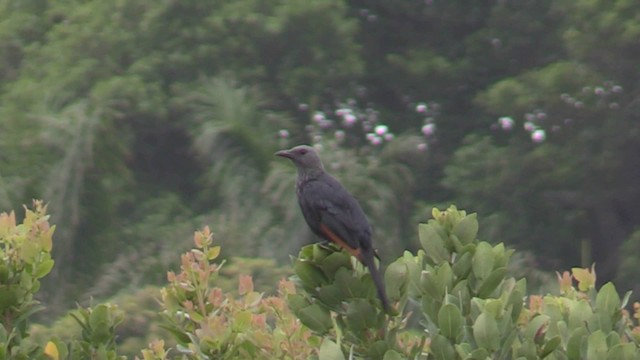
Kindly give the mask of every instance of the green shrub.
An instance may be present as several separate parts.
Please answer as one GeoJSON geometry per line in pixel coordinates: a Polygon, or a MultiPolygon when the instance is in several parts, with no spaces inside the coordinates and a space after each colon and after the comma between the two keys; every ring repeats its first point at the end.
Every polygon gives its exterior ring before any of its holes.
{"type": "MultiPolygon", "coordinates": [[[[208,227],[194,234],[195,248],[182,255],[180,272],[168,272],[168,284],[157,293],[161,299],[159,307],[164,333],[151,321],[155,289],[143,289],[137,294],[120,296],[121,305],[100,304],[86,308],[79,307],[49,329],[34,327],[33,338],[27,333],[29,316],[41,308],[32,296],[39,290],[39,280],[51,270],[52,226],[47,222],[46,207],[40,202],[34,202],[34,210],[27,209],[23,224],[16,224],[14,212],[0,214],[0,313],[3,320],[0,329],[0,359],[125,359],[123,352],[130,354],[153,334],[166,338],[152,341],[140,354],[144,360],[179,359],[307,359],[332,360],[365,358],[370,359],[640,359],[640,303],[633,304],[633,314],[626,309],[630,291],[621,298],[612,282],[597,289],[595,269],[576,268],[558,274],[559,294],[527,295],[526,280],[507,276],[507,268],[513,252],[500,243],[493,245],[477,239],[478,227],[476,216],[451,207],[445,211],[433,210],[433,219],[418,226],[421,248],[415,254],[408,252],[387,267],[385,274],[387,292],[395,311],[386,315],[381,308],[370,275],[358,261],[334,246],[315,244],[304,247],[293,263],[294,277],[280,280],[277,294],[268,296],[255,290],[252,276],[240,274],[237,293],[228,289],[228,282],[220,282],[224,261],[216,262],[222,249],[214,244],[208,227]],[[117,343],[118,333],[128,342],[117,343]]],[[[256,261],[251,268],[272,268],[269,264],[256,261]]],[[[239,274],[241,260],[228,273],[239,274]]],[[[283,270],[275,268],[273,276],[283,270]]]]}
{"type": "Polygon", "coordinates": [[[478,225],[477,217],[451,207],[445,211],[433,210],[433,219],[419,226],[421,248],[415,255],[408,252],[387,268],[385,278],[390,299],[395,302],[401,315],[385,317],[376,301],[372,284],[364,270],[352,259],[319,245],[303,248],[294,266],[302,292],[290,298],[290,305],[301,321],[331,345],[332,353],[327,359],[357,358],[502,359],[637,359],[640,355],[638,317],[640,305],[636,304],[636,314],[632,317],[625,310],[630,291],[621,299],[612,283],[605,284],[598,292],[595,288],[595,269],[574,269],[559,276],[561,293],[557,295],[530,295],[526,303],[526,281],[507,276],[507,267],[514,250],[509,250],[501,243],[494,245],[477,239],[478,225]],[[402,313],[408,303],[416,304],[421,317],[417,332],[402,327],[408,317],[402,313]]]}
{"type": "Polygon", "coordinates": [[[0,317],[2,321],[0,328],[0,359],[38,359],[44,357],[43,349],[24,340],[28,335],[26,330],[29,317],[42,308],[33,297],[40,287],[40,279],[47,275],[53,267],[54,262],[51,258],[52,242],[52,236],[56,226],[49,226],[46,207],[41,201],[34,201],[33,211],[25,207],[26,214],[22,224],[16,224],[16,217],[14,212],[0,214],[0,291],[0,317]]]}

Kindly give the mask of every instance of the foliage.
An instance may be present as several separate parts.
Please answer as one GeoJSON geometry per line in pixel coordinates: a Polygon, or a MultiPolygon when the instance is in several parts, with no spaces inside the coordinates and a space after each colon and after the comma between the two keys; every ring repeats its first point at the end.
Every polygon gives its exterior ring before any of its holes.
{"type": "Polygon", "coordinates": [[[640,329],[636,314],[632,316],[625,310],[630,292],[621,299],[611,282],[596,290],[595,270],[576,268],[558,275],[560,295],[529,295],[528,303],[522,302],[527,294],[526,280],[507,277],[507,267],[514,250],[506,250],[502,243],[493,246],[476,238],[479,229],[477,217],[451,207],[445,211],[433,210],[433,219],[419,226],[421,249],[414,255],[408,252],[389,266],[385,278],[390,299],[396,301],[401,314],[408,302],[417,304],[421,316],[420,327],[424,332],[401,331],[406,319],[395,315],[386,320],[377,303],[371,282],[345,253],[330,251],[318,245],[305,247],[294,265],[303,293],[289,296],[289,304],[301,321],[317,334],[324,336],[323,348],[330,347],[337,353],[328,358],[379,358],[496,359],[579,359],[588,358],[633,359],[640,355],[640,343],[636,332],[640,329]]]}
{"type": "Polygon", "coordinates": [[[0,214],[0,284],[0,315],[2,322],[0,329],[0,358],[27,359],[38,357],[42,358],[42,350],[23,341],[27,336],[27,321],[32,314],[43,309],[34,298],[34,294],[40,289],[40,279],[47,275],[53,267],[54,262],[51,258],[52,238],[56,226],[50,226],[46,212],[46,206],[40,201],[34,201],[33,209],[25,208],[25,216],[22,224],[17,224],[14,212],[0,214]]]}
{"type": "Polygon", "coordinates": [[[358,0],[262,1],[169,1],[71,0],[52,2],[37,0],[5,0],[0,3],[0,208],[11,209],[34,198],[49,198],[60,238],[52,258],[59,260],[51,275],[42,280],[42,299],[49,307],[43,318],[66,312],[77,298],[108,297],[120,291],[162,282],[159,275],[171,263],[173,246],[184,251],[191,229],[201,223],[217,224],[217,237],[230,255],[241,257],[264,256],[283,264],[310,238],[291,191],[293,175],[271,157],[275,149],[307,142],[323,149],[322,158],[358,198],[374,225],[383,265],[393,260],[398,249],[420,248],[411,219],[421,219],[433,205],[455,203],[483,214],[480,237],[498,239],[538,257],[529,262],[544,270],[597,262],[600,283],[617,278],[623,243],[637,230],[640,169],[639,93],[637,63],[640,3],[632,0],[536,0],[475,2],[358,0]]]}
{"type": "MultiPolygon", "coordinates": [[[[306,328],[302,327],[287,307],[284,297],[289,294],[295,294],[295,289],[290,281],[283,280],[279,283],[279,296],[266,297],[254,290],[252,278],[246,275],[240,277],[238,291],[239,297],[235,298],[226,294],[218,287],[212,287],[212,283],[216,280],[223,263],[218,264],[214,262],[220,252],[220,247],[212,245],[212,233],[207,228],[194,234],[195,248],[182,255],[181,271],[178,273],[168,272],[169,285],[161,290],[163,311],[162,315],[168,329],[177,340],[176,351],[190,359],[215,358],[254,358],[258,359],[285,358],[306,358],[315,351],[313,344],[319,345],[318,339],[312,336],[306,328]]],[[[143,352],[143,359],[163,359],[167,356],[162,343],[155,343],[143,352]]]]}
{"type": "MultiPolygon", "coordinates": [[[[358,358],[380,358],[401,352],[414,353],[419,352],[419,342],[402,349],[397,342],[397,333],[406,325],[403,319],[394,317],[392,321],[388,321],[377,296],[372,279],[361,264],[344,252],[336,251],[336,246],[308,245],[302,249],[294,264],[294,270],[300,286],[304,291],[300,294],[292,294],[288,296],[288,304],[301,322],[317,334],[326,337],[322,348],[331,346],[358,358]]],[[[390,302],[401,300],[400,313],[407,301],[406,292],[407,282],[406,275],[401,269],[390,278],[389,270],[385,278],[390,302]]]]}
{"type": "MultiPolygon", "coordinates": [[[[414,254],[408,251],[386,268],[385,277],[387,293],[395,309],[388,314],[383,313],[370,276],[358,261],[334,246],[317,244],[304,247],[293,263],[294,280],[280,280],[278,294],[270,297],[255,291],[252,276],[241,274],[236,295],[215,285],[220,282],[224,261],[216,262],[222,249],[213,243],[213,236],[207,226],[193,235],[195,247],[182,255],[180,273],[168,272],[168,285],[160,290],[160,313],[166,332],[156,332],[139,309],[107,303],[78,308],[51,333],[36,329],[33,338],[27,333],[27,320],[40,308],[32,296],[39,290],[39,280],[50,272],[53,226],[49,225],[45,205],[35,200],[33,210],[27,209],[23,223],[17,225],[14,212],[0,214],[0,237],[4,262],[0,287],[3,325],[0,329],[0,358],[25,359],[125,359],[117,341],[119,333],[130,339],[127,329],[137,331],[142,325],[157,336],[166,336],[165,340],[153,340],[141,353],[142,359],[273,358],[330,360],[351,358],[396,359],[541,359],[636,359],[640,354],[640,303],[633,304],[633,314],[626,309],[631,292],[621,297],[610,281],[597,290],[595,268],[575,268],[558,275],[559,295],[527,295],[526,280],[507,276],[507,270],[513,250],[476,239],[480,227],[476,215],[451,207],[444,211],[432,210],[433,219],[418,226],[421,248],[414,254]]],[[[139,297],[153,303],[153,290],[144,290],[139,297]]]]}
{"type": "Polygon", "coordinates": [[[73,339],[68,346],[61,342],[54,339],[52,341],[56,346],[59,357],[63,359],[103,359],[107,360],[124,359],[124,357],[118,356],[116,350],[116,343],[115,328],[123,321],[124,315],[116,306],[108,304],[100,304],[92,308],[79,308],[76,313],[71,313],[71,315],[77,322],[80,326],[82,330],[80,339],[73,339]]]}

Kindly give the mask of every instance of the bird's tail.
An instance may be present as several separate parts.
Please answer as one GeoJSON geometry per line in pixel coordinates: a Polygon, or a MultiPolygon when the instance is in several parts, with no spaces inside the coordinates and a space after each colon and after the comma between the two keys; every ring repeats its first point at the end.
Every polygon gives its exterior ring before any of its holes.
{"type": "Polygon", "coordinates": [[[365,250],[362,255],[362,261],[369,271],[372,277],[374,284],[376,288],[378,297],[381,301],[384,311],[388,314],[390,314],[392,309],[386,294],[385,287],[383,281],[382,276],[378,268],[376,267],[374,259],[374,253],[372,249],[369,254],[365,250]]]}

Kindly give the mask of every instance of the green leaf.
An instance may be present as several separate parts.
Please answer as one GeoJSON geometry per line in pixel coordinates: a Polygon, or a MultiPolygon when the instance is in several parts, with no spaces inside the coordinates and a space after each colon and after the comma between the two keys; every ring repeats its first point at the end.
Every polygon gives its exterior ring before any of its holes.
{"type": "Polygon", "coordinates": [[[11,307],[18,305],[18,294],[21,290],[20,291],[20,286],[16,285],[0,285],[0,312],[3,312],[11,307]]]}
{"type": "Polygon", "coordinates": [[[582,352],[582,347],[584,342],[585,344],[587,337],[587,331],[585,327],[579,327],[574,330],[571,334],[567,343],[566,349],[567,355],[569,359],[583,359],[582,352]]]}
{"type": "Polygon", "coordinates": [[[569,329],[573,329],[585,326],[585,325],[593,315],[591,307],[586,300],[573,300],[569,302],[568,309],[569,309],[568,322],[569,329]]]}
{"type": "Polygon", "coordinates": [[[488,277],[482,282],[477,291],[479,297],[484,298],[488,297],[500,284],[504,279],[507,272],[507,267],[502,267],[492,271],[488,277]]]}
{"type": "Polygon", "coordinates": [[[494,266],[494,256],[493,251],[491,245],[486,242],[480,242],[477,247],[474,255],[472,261],[472,268],[475,276],[480,280],[484,280],[488,278],[491,274],[494,266]]]}
{"type": "Polygon", "coordinates": [[[305,307],[310,305],[310,304],[309,300],[302,295],[300,294],[288,294],[287,297],[287,302],[289,306],[294,313],[296,313],[301,309],[305,307]]]}
{"type": "Polygon", "coordinates": [[[630,290],[626,292],[621,302],[621,304],[620,308],[625,308],[627,305],[630,298],[632,294],[632,291],[630,290]]]}
{"type": "Polygon", "coordinates": [[[440,309],[438,313],[438,325],[440,329],[441,334],[450,339],[455,341],[458,337],[460,333],[464,320],[460,311],[456,305],[450,304],[444,304],[440,309]]]}
{"type": "Polygon", "coordinates": [[[596,279],[595,268],[594,264],[591,269],[577,268],[572,268],[572,273],[574,277],[578,283],[578,287],[580,291],[586,292],[589,288],[595,287],[596,279]]]}
{"type": "Polygon", "coordinates": [[[507,302],[506,306],[511,306],[511,315],[512,321],[516,322],[519,317],[523,307],[523,295],[517,287],[514,287],[507,298],[507,302]]]}
{"type": "Polygon", "coordinates": [[[545,343],[543,348],[540,354],[540,357],[543,358],[547,357],[550,354],[557,349],[561,342],[561,337],[559,336],[554,336],[554,337],[550,339],[545,343]]]}
{"type": "Polygon", "coordinates": [[[402,296],[406,294],[409,270],[407,264],[400,259],[399,259],[388,266],[385,272],[384,277],[387,295],[392,300],[399,300],[402,296]]]}
{"type": "Polygon", "coordinates": [[[42,250],[40,248],[36,242],[32,241],[25,241],[22,245],[22,255],[24,260],[27,264],[31,264],[35,262],[38,256],[42,250]]]}
{"type": "Polygon", "coordinates": [[[247,310],[241,310],[234,314],[233,319],[232,327],[233,331],[242,333],[250,329],[252,316],[251,312],[247,310]]]}
{"type": "MultiPolygon", "coordinates": [[[[389,343],[384,340],[378,340],[368,344],[366,352],[366,358],[371,359],[382,359],[389,350],[389,343]]],[[[350,357],[353,358],[353,356],[350,357]]]]}
{"type": "Polygon", "coordinates": [[[473,213],[466,216],[458,223],[453,227],[452,234],[456,236],[462,244],[469,244],[475,240],[478,232],[479,224],[478,226],[477,214],[473,213]]]}
{"type": "Polygon", "coordinates": [[[221,247],[219,246],[216,246],[209,248],[206,253],[207,259],[210,261],[215,260],[219,255],[221,251],[221,247]]]}
{"type": "Polygon", "coordinates": [[[344,354],[338,345],[329,339],[325,338],[321,344],[318,356],[319,356],[319,360],[345,360],[344,354]]]}
{"type": "Polygon", "coordinates": [[[607,282],[598,292],[596,299],[596,309],[603,312],[608,315],[611,316],[620,310],[621,302],[620,298],[614,286],[611,282],[607,282]]]}
{"type": "Polygon", "coordinates": [[[302,282],[303,286],[310,291],[315,291],[316,288],[329,282],[321,270],[319,269],[313,264],[307,261],[301,260],[295,261],[294,270],[295,272],[302,282]]]}
{"type": "Polygon", "coordinates": [[[632,343],[622,343],[614,346],[610,348],[607,354],[607,360],[636,360],[639,358],[640,354],[637,347],[632,343]]]}
{"type": "Polygon", "coordinates": [[[38,265],[34,274],[35,279],[39,279],[45,276],[50,272],[54,265],[54,260],[50,259],[48,259],[38,264],[38,265]]]}
{"type": "Polygon", "coordinates": [[[302,247],[299,253],[298,259],[305,260],[310,261],[314,260],[314,252],[318,250],[315,249],[320,245],[319,244],[315,244],[310,244],[302,247]]]}
{"type": "Polygon", "coordinates": [[[477,360],[485,360],[490,359],[490,355],[489,351],[484,348],[480,348],[473,350],[470,355],[470,359],[477,360]]]}
{"type": "Polygon", "coordinates": [[[472,263],[472,254],[468,252],[465,252],[454,261],[452,265],[452,269],[457,278],[467,278],[471,269],[472,263]]]}
{"type": "Polygon", "coordinates": [[[456,352],[460,358],[464,359],[468,359],[472,350],[471,344],[467,343],[462,343],[460,344],[456,344],[454,345],[456,352]]]}
{"type": "Polygon", "coordinates": [[[610,332],[609,332],[606,338],[606,341],[609,348],[613,348],[612,347],[621,343],[621,338],[619,334],[613,331],[612,331],[610,332]]]}
{"type": "Polygon", "coordinates": [[[335,274],[338,269],[343,268],[351,269],[351,257],[345,252],[334,252],[324,258],[321,262],[321,268],[326,276],[329,278],[334,278],[335,274]]]}
{"type": "Polygon", "coordinates": [[[313,244],[312,250],[312,257],[313,261],[317,263],[321,262],[328,256],[336,252],[330,251],[332,250],[323,244],[313,244]]]}
{"type": "Polygon", "coordinates": [[[439,334],[434,334],[431,339],[430,352],[435,359],[442,360],[447,360],[455,358],[455,352],[453,347],[449,340],[443,336],[439,334]]]}
{"type": "Polygon", "coordinates": [[[484,312],[478,316],[473,326],[473,335],[478,345],[490,352],[494,351],[499,347],[500,337],[496,320],[487,313],[484,312]]]}
{"type": "Polygon", "coordinates": [[[345,322],[352,331],[361,331],[375,326],[376,322],[375,309],[367,299],[355,299],[349,303],[346,312],[345,322]]]}
{"type": "Polygon", "coordinates": [[[318,298],[325,304],[331,308],[336,308],[341,305],[343,299],[343,295],[339,288],[335,284],[331,284],[321,287],[318,291],[318,298]]]}
{"type": "Polygon", "coordinates": [[[456,235],[450,233],[449,238],[450,242],[453,246],[454,247],[448,246],[448,248],[453,252],[455,252],[459,254],[464,252],[465,247],[464,246],[460,241],[456,235]]]}
{"type": "Polygon", "coordinates": [[[425,316],[430,319],[437,319],[437,315],[439,310],[439,301],[435,301],[426,297],[422,297],[421,309],[425,316]]]}
{"type": "Polygon", "coordinates": [[[591,334],[588,338],[587,353],[586,360],[598,360],[605,359],[607,355],[608,349],[606,342],[606,336],[601,330],[597,330],[591,334]]]}
{"type": "Polygon", "coordinates": [[[333,324],[329,312],[317,304],[313,304],[300,310],[297,314],[301,322],[310,329],[320,334],[325,334],[328,330],[332,328],[333,324]]]}
{"type": "Polygon", "coordinates": [[[527,324],[525,332],[525,338],[533,340],[536,344],[540,344],[539,339],[543,339],[546,332],[546,328],[548,325],[550,320],[549,316],[543,314],[540,315],[536,316],[527,324]]]}
{"type": "MultiPolygon", "coordinates": [[[[3,284],[7,282],[9,278],[9,269],[7,265],[3,263],[0,263],[0,284],[3,284]]],[[[0,247],[0,258],[4,258],[4,256],[2,252],[2,250],[0,247]]]]}
{"type": "Polygon", "coordinates": [[[428,257],[432,260],[434,264],[439,264],[443,262],[448,261],[449,255],[448,251],[446,250],[444,241],[442,238],[430,224],[419,224],[419,234],[420,242],[428,257]]]}
{"type": "Polygon", "coordinates": [[[400,360],[407,359],[401,354],[394,350],[387,350],[384,355],[383,360],[400,360]]]}
{"type": "Polygon", "coordinates": [[[355,276],[353,271],[345,268],[340,268],[335,274],[334,285],[337,286],[341,293],[343,299],[358,298],[366,297],[368,288],[367,284],[359,278],[355,276]]]}
{"type": "Polygon", "coordinates": [[[468,281],[466,279],[458,282],[453,288],[450,293],[450,295],[456,296],[460,302],[463,306],[463,309],[467,308],[472,296],[470,294],[468,285],[468,281]]]}
{"type": "Polygon", "coordinates": [[[108,306],[104,304],[99,304],[91,311],[89,319],[89,325],[91,329],[97,328],[109,323],[109,315],[110,311],[108,306]]]}
{"type": "Polygon", "coordinates": [[[423,295],[430,298],[434,300],[439,300],[443,297],[445,288],[444,288],[443,284],[439,283],[438,277],[431,271],[422,271],[420,279],[420,288],[423,295]]]}
{"type": "Polygon", "coordinates": [[[506,250],[505,252],[505,247],[503,243],[497,243],[492,249],[494,256],[494,267],[502,267],[507,266],[508,260],[512,254],[514,250],[506,250]]]}
{"type": "Polygon", "coordinates": [[[450,265],[447,261],[437,268],[437,280],[438,286],[449,292],[452,287],[453,279],[454,275],[450,265]]]}

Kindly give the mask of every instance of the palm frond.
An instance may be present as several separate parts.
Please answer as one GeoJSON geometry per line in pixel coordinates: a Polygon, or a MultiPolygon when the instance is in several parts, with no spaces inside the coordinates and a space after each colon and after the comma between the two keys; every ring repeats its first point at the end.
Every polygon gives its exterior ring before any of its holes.
{"type": "Polygon", "coordinates": [[[85,103],[78,103],[64,109],[60,113],[39,117],[43,125],[42,137],[45,142],[49,143],[52,151],[61,155],[59,162],[53,165],[44,190],[45,198],[51,204],[52,214],[52,222],[59,225],[56,234],[56,260],[64,263],[72,259],[73,244],[81,219],[81,198],[87,171],[94,163],[93,151],[97,128],[100,118],[97,112],[89,110],[85,103]]]}

